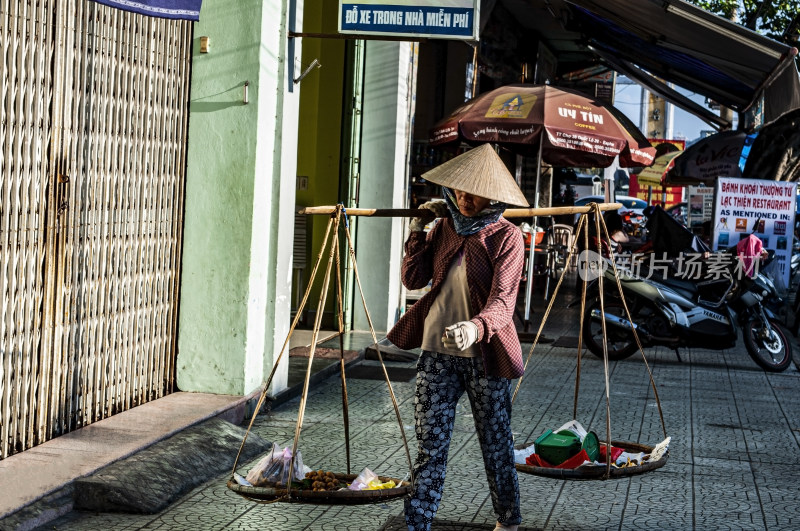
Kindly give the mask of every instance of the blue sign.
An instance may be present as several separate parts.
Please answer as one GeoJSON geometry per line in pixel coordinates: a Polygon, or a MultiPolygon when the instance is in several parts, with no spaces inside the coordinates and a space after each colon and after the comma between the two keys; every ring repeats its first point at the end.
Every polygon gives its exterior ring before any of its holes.
{"type": "Polygon", "coordinates": [[[440,38],[467,40],[478,40],[475,20],[478,15],[477,0],[426,1],[412,0],[397,0],[399,3],[348,2],[342,1],[340,5],[339,32],[343,33],[440,38]]]}

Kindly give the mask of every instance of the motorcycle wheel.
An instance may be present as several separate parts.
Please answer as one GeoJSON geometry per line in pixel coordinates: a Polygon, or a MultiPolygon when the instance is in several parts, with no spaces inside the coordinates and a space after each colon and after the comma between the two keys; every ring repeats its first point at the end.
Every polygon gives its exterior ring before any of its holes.
{"type": "Polygon", "coordinates": [[[769,338],[761,338],[763,323],[761,317],[753,317],[747,321],[742,331],[747,352],[755,362],[766,371],[775,372],[781,372],[788,368],[792,361],[792,353],[791,344],[787,341],[786,336],[776,320],[768,319],[771,331],[769,338]]]}
{"type": "MultiPolygon", "coordinates": [[[[613,326],[606,322],[607,333],[606,340],[609,360],[621,360],[630,356],[638,350],[632,331],[613,326]]],[[[583,340],[590,352],[603,359],[603,340],[602,323],[591,318],[591,312],[595,309],[600,310],[600,301],[596,301],[586,308],[583,326],[583,340]]],[[[606,301],[604,306],[606,314],[620,317],[627,320],[624,306],[620,302],[612,301],[606,301]]]]}

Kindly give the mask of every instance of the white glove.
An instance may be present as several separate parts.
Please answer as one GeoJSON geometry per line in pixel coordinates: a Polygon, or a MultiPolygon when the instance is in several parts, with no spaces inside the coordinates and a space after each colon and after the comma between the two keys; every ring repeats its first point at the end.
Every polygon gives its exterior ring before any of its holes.
{"type": "Polygon", "coordinates": [[[470,321],[463,321],[450,326],[446,327],[442,337],[442,341],[445,347],[450,348],[456,348],[462,352],[471,346],[477,341],[478,333],[478,328],[476,324],[470,321]]]}
{"type": "MultiPolygon", "coordinates": [[[[423,208],[432,211],[435,218],[445,217],[449,215],[449,211],[444,201],[434,200],[422,204],[419,208],[423,208]]],[[[426,224],[426,218],[420,218],[412,218],[409,224],[409,229],[412,231],[423,231],[426,224]]]]}

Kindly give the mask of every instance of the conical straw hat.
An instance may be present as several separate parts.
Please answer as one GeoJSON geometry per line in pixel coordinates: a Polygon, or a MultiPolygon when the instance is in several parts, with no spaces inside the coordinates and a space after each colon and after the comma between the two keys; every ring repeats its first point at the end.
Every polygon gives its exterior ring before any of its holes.
{"type": "Polygon", "coordinates": [[[529,203],[499,156],[491,145],[487,143],[466,152],[436,167],[422,175],[424,179],[439,185],[456,190],[460,190],[478,196],[506,203],[512,205],[527,207],[529,203]]]}

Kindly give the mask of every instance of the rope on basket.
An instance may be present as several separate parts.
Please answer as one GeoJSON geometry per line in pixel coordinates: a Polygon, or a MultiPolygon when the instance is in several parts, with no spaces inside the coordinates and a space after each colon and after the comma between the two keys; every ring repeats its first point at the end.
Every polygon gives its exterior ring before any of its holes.
{"type": "MultiPolygon", "coordinates": [[[[611,423],[609,365],[604,300],[603,278],[601,273],[598,282],[602,332],[603,338],[603,361],[605,384],[606,412],[606,472],[600,479],[608,479],[611,474],[611,423]]],[[[623,292],[612,248],[609,248],[609,256],[619,294],[635,340],[647,370],[659,414],[662,430],[666,439],[667,433],[662,408],[654,378],[636,330],[623,292]]],[[[595,232],[599,240],[601,232],[609,242],[610,237],[598,203],[587,203],[591,211],[580,215],[577,230],[565,262],[569,264],[575,253],[578,239],[582,234],[584,238],[584,249],[589,249],[589,236],[587,216],[590,212],[594,216],[595,232]]],[[[524,364],[523,374],[518,380],[512,398],[512,405],[516,398],[534,350],[538,343],[545,324],[556,299],[567,270],[565,267],[561,273],[524,364]]],[[[573,419],[577,418],[577,410],[580,382],[582,335],[586,303],[587,281],[585,276],[582,283],[581,305],[576,368],[576,378],[573,407],[573,419]]],[[[598,250],[602,251],[602,244],[598,241],[598,250]]]]}
{"type": "Polygon", "coordinates": [[[236,470],[249,433],[260,409],[267,397],[268,391],[280,362],[298,322],[309,296],[327,245],[331,246],[312,333],[308,362],[296,425],[292,453],[285,494],[271,500],[265,500],[239,493],[243,498],[260,503],[267,504],[291,500],[291,486],[297,452],[308,394],[313,359],[329,284],[332,265],[336,263],[336,276],[337,310],[340,344],[340,365],[342,384],[343,416],[346,448],[347,472],[350,475],[350,449],[348,404],[345,370],[343,336],[344,332],[342,294],[342,288],[339,247],[336,243],[341,220],[344,215],[344,228],[350,259],[377,355],[380,362],[399,426],[411,476],[413,482],[413,468],[408,443],[395,394],[393,390],[366,302],[359,275],[347,215],[343,205],[339,203],[330,215],[322,245],[309,279],[307,287],[283,345],[268,378],[263,385],[260,396],[249,423],[233,465],[230,481],[235,481],[236,470]]]}

